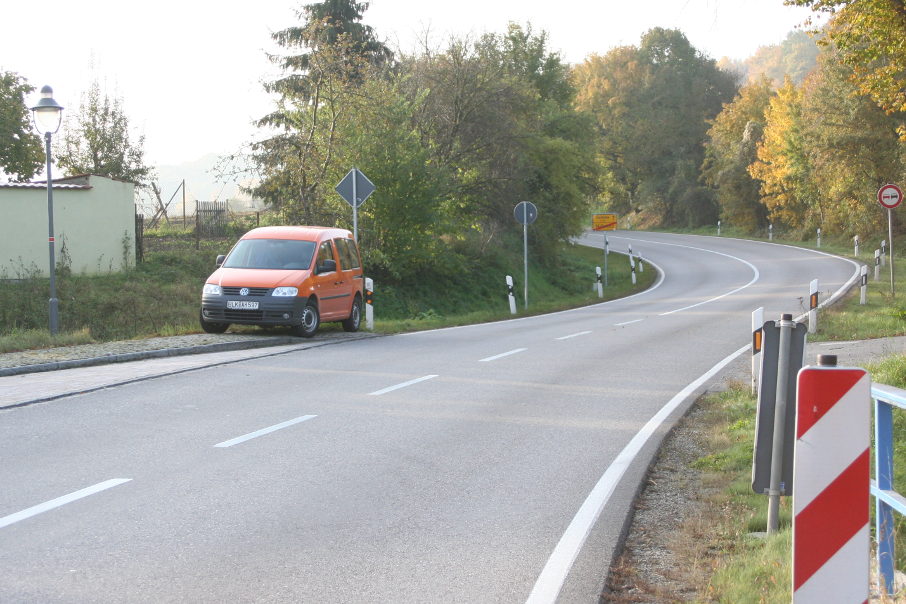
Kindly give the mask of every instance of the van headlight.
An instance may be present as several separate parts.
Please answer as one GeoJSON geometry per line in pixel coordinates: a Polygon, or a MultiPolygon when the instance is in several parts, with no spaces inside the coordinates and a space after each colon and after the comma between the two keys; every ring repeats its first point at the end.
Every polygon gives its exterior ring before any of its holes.
{"type": "Polygon", "coordinates": [[[277,287],[272,291],[272,296],[281,297],[293,297],[297,296],[298,292],[298,287],[277,287]]]}
{"type": "Polygon", "coordinates": [[[221,286],[214,284],[206,283],[203,288],[203,295],[218,295],[216,296],[222,295],[222,290],[221,286]]]}

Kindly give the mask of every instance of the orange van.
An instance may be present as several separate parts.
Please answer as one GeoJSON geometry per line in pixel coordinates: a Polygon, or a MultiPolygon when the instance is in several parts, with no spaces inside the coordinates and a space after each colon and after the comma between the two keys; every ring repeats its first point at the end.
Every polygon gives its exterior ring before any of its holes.
{"type": "Polygon", "coordinates": [[[222,333],[232,324],[271,326],[289,326],[294,336],[311,337],[317,332],[321,321],[340,321],[345,331],[356,332],[361,323],[364,280],[359,251],[350,231],[336,228],[301,226],[258,227],[243,235],[226,256],[218,256],[215,272],[209,276],[203,288],[200,316],[201,327],[207,333],[222,333]]]}

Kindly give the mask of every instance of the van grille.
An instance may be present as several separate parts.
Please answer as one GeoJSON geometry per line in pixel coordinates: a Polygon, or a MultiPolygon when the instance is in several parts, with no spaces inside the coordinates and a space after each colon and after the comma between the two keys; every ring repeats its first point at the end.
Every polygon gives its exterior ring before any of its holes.
{"type": "Polygon", "coordinates": [[[226,309],[224,312],[224,319],[231,320],[261,320],[263,317],[263,311],[259,310],[233,309],[226,309]]]}
{"type": "MultiPolygon", "coordinates": [[[[269,288],[249,287],[249,296],[264,296],[268,295],[269,288]]],[[[239,293],[242,288],[240,287],[223,287],[223,295],[239,295],[239,293]]]]}

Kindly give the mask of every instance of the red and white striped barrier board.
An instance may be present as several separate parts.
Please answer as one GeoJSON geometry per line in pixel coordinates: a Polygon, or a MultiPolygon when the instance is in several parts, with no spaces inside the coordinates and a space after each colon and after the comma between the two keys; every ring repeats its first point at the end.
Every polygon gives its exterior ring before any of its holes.
{"type": "Polygon", "coordinates": [[[798,603],[861,603],[869,601],[869,558],[870,404],[870,377],[864,369],[827,367],[804,367],[798,375],[793,501],[793,602],[798,603]]]}

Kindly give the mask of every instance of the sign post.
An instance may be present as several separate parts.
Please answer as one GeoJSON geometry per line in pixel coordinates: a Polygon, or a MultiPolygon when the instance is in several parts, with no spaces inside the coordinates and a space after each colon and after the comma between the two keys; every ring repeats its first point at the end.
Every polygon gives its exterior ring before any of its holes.
{"type": "Polygon", "coordinates": [[[353,209],[353,230],[354,238],[357,242],[357,209],[375,190],[375,185],[357,168],[353,167],[340,182],[336,185],[335,189],[341,196],[353,209]]]}
{"type": "Polygon", "coordinates": [[[896,184],[886,184],[879,189],[877,196],[879,204],[886,208],[888,213],[888,223],[890,258],[890,268],[891,296],[895,297],[893,245],[892,214],[892,210],[900,205],[903,199],[903,192],[896,184]]]}
{"type": "Polygon", "coordinates": [[[527,310],[528,306],[528,262],[527,239],[527,226],[532,223],[537,219],[538,213],[537,207],[531,202],[527,201],[521,201],[514,209],[514,215],[517,221],[523,225],[524,247],[524,305],[527,310]]]}

